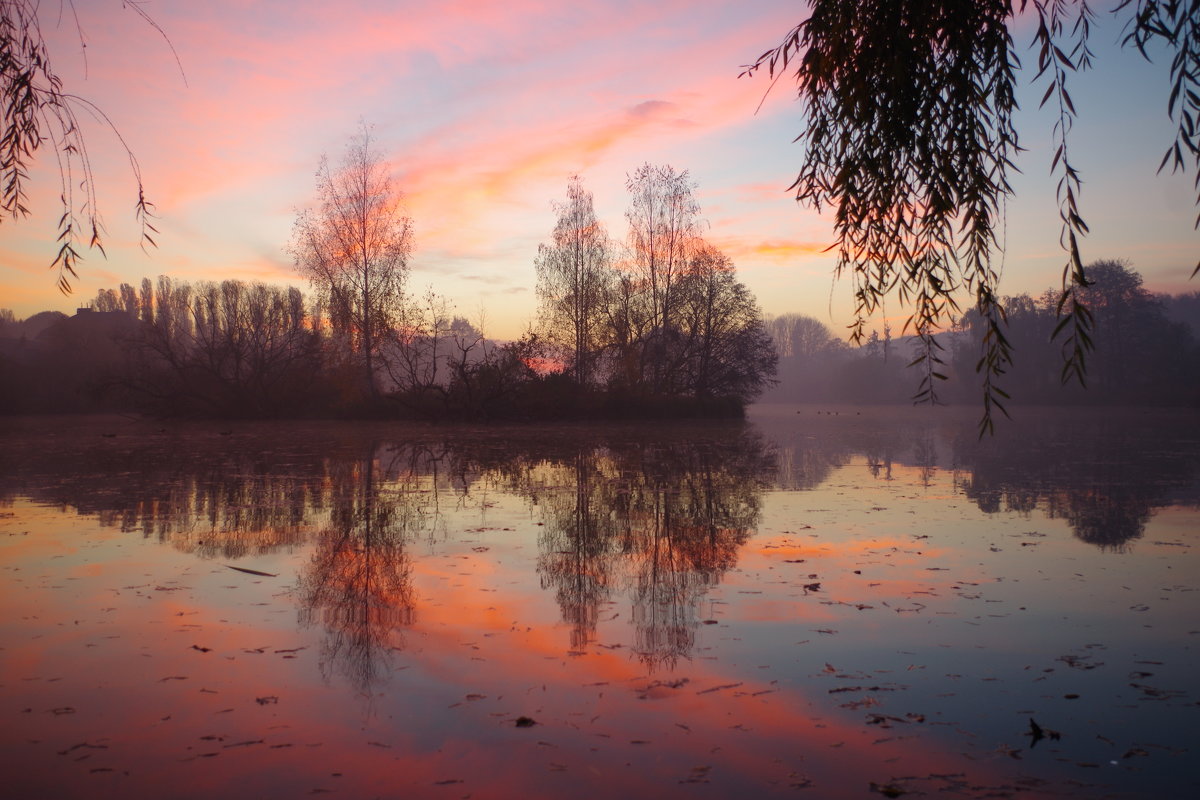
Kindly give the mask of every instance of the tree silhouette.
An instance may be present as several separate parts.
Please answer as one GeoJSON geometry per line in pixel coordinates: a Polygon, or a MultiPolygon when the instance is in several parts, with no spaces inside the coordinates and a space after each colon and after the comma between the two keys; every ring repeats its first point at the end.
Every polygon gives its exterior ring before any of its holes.
{"type": "Polygon", "coordinates": [[[565,347],[567,364],[577,384],[582,387],[588,386],[593,376],[599,344],[600,314],[613,277],[611,272],[612,250],[604,228],[596,219],[591,193],[584,190],[581,177],[574,175],[568,179],[567,202],[554,205],[558,217],[553,233],[552,244],[540,244],[535,264],[538,278],[537,293],[543,307],[542,314],[553,341],[565,347]]]}
{"type": "Polygon", "coordinates": [[[373,149],[369,129],[365,127],[349,143],[340,166],[336,171],[323,156],[317,171],[318,206],[298,213],[291,248],[298,271],[307,276],[326,303],[331,324],[359,361],[365,389],[370,396],[378,395],[377,357],[402,305],[411,244],[411,220],[403,211],[402,196],[379,153],[373,149]]]}

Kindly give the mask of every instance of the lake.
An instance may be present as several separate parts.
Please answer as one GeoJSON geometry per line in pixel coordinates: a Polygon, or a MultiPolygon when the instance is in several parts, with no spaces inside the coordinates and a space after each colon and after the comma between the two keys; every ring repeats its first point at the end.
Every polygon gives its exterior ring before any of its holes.
{"type": "Polygon", "coordinates": [[[1200,641],[1200,417],[1193,411],[1022,411],[988,440],[976,437],[976,409],[757,407],[740,422],[431,427],[391,423],[159,423],[110,418],[0,419],[0,752],[6,797],[294,797],[325,794],[351,798],[874,797],[1186,797],[1200,792],[1196,753],[1200,714],[1196,649],[1200,641]]]}

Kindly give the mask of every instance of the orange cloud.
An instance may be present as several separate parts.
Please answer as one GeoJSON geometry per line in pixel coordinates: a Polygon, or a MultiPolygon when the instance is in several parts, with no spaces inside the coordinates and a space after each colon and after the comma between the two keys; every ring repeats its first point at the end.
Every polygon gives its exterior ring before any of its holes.
{"type": "Polygon", "coordinates": [[[739,265],[766,262],[784,266],[793,266],[796,261],[828,255],[828,243],[798,240],[760,240],[720,237],[713,242],[739,265]]]}

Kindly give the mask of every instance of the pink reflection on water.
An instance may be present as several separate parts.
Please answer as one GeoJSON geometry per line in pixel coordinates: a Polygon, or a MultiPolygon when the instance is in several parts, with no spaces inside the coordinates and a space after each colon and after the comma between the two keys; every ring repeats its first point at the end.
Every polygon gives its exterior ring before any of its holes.
{"type": "Polygon", "coordinates": [[[331,792],[353,797],[790,796],[804,786],[820,797],[858,797],[891,787],[926,794],[1052,796],[1066,785],[1137,786],[1142,762],[1121,755],[1176,724],[1195,717],[1172,672],[1193,611],[1183,511],[1172,511],[1135,558],[1084,546],[1057,519],[982,514],[955,492],[953,475],[894,467],[883,481],[854,459],[829,464],[824,482],[799,492],[774,491],[753,483],[754,468],[740,471],[724,459],[636,449],[584,459],[526,457],[525,467],[469,462],[450,478],[394,462],[375,445],[308,462],[317,478],[293,487],[285,477],[180,476],[167,488],[191,487],[149,516],[34,504],[19,496],[0,515],[1,753],[13,796],[293,796],[331,792]],[[1091,763],[1097,729],[1114,741],[1102,751],[1118,763],[1097,779],[1091,763]],[[1031,716],[1065,736],[1032,747],[1026,733],[1031,716]],[[1157,674],[1137,680],[1160,695],[1128,687],[1130,670],[1157,674]],[[271,486],[270,500],[258,500],[250,485],[271,486]]]}
{"type": "Polygon", "coordinates": [[[768,679],[752,680],[702,656],[669,672],[651,674],[631,652],[628,621],[615,619],[599,627],[596,645],[581,655],[566,655],[564,629],[538,586],[514,585],[515,572],[470,551],[420,561],[414,578],[422,602],[388,679],[370,697],[348,697],[343,686],[322,679],[318,631],[296,628],[286,579],[249,576],[155,545],[125,546],[126,557],[61,569],[56,564],[113,538],[84,517],[17,504],[15,516],[4,520],[3,564],[17,578],[4,583],[5,649],[0,679],[11,708],[3,744],[17,795],[95,796],[168,791],[178,797],[291,795],[323,790],[398,797],[402,791],[480,793],[486,796],[611,796],[611,792],[683,794],[687,788],[753,785],[768,793],[853,770],[865,748],[885,749],[919,772],[947,769],[939,753],[905,740],[872,746],[876,732],[821,715],[804,695],[768,679]],[[14,530],[33,521],[39,530],[36,540],[14,530]],[[515,727],[521,715],[538,721],[530,728],[515,727]]]}

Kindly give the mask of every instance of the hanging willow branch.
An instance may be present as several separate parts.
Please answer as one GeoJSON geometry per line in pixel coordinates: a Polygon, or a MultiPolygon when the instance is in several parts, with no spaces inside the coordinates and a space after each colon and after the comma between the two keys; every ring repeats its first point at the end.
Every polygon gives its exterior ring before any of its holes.
{"type": "MultiPolygon", "coordinates": [[[[960,314],[957,297],[970,296],[986,327],[978,367],[982,382],[984,412],[980,433],[992,431],[994,410],[1004,413],[1008,395],[1000,383],[1013,359],[998,287],[1003,246],[997,235],[1016,155],[1021,151],[1014,126],[1016,71],[1021,67],[1008,26],[1016,14],[1031,8],[1037,16],[1038,79],[1047,83],[1042,105],[1054,100],[1056,151],[1050,168],[1059,178],[1057,190],[1066,262],[1059,305],[1064,352],[1063,380],[1084,380],[1093,320],[1078,291],[1085,285],[1079,241],[1089,231],[1078,206],[1082,178],[1069,157],[1069,138],[1076,112],[1066,85],[1068,74],[1091,66],[1087,41],[1093,16],[1086,0],[810,0],[811,15],[742,71],[747,76],[764,69],[774,81],[790,73],[804,107],[805,128],[796,140],[804,146],[803,166],[791,187],[799,203],[833,211],[837,275],[850,275],[856,304],[851,341],[863,342],[867,321],[893,292],[912,310],[904,328],[920,338],[922,378],[916,399],[937,402],[936,383],[943,379],[935,336],[960,314]]],[[[1194,162],[1200,191],[1200,158],[1195,125],[1200,119],[1200,94],[1194,89],[1200,73],[1200,0],[1123,0],[1117,10],[1138,3],[1128,40],[1143,51],[1153,37],[1176,48],[1170,111],[1179,122],[1179,136],[1163,161],[1179,169],[1188,157],[1194,162]]]]}
{"type": "MultiPolygon", "coordinates": [[[[112,121],[94,104],[65,90],[60,76],[54,71],[38,16],[39,4],[33,0],[3,0],[0,4],[0,221],[29,216],[27,189],[29,169],[39,149],[48,144],[55,155],[60,181],[60,217],[57,224],[56,254],[50,266],[57,271],[57,283],[63,294],[71,292],[71,281],[78,277],[76,266],[83,248],[94,248],[103,255],[104,224],[97,204],[95,183],[88,149],[80,126],[79,113],[83,111],[112,130],[127,156],[137,189],[135,211],[142,246],[155,246],[154,207],[145,197],[139,163],[112,121]]],[[[162,30],[137,3],[122,4],[161,34],[162,30]]],[[[74,17],[74,6],[68,4],[74,17]]]]}
{"type": "MultiPolygon", "coordinates": [[[[1170,68],[1171,90],[1168,101],[1168,113],[1177,126],[1174,142],[1168,148],[1158,168],[1160,173],[1170,162],[1173,172],[1187,170],[1189,160],[1195,173],[1194,186],[1198,193],[1196,203],[1200,207],[1200,91],[1200,0],[1121,0],[1116,11],[1134,10],[1134,17],[1127,23],[1124,44],[1135,46],[1145,59],[1150,60],[1148,47],[1158,39],[1174,52],[1170,68]]],[[[1193,278],[1200,270],[1199,261],[1192,273],[1193,278]]],[[[1200,229],[1200,213],[1194,225],[1200,229]]]]}
{"type": "Polygon", "coordinates": [[[863,342],[866,323],[893,290],[912,311],[904,327],[920,338],[922,378],[917,398],[936,403],[941,361],[934,335],[960,312],[956,296],[970,292],[989,327],[988,354],[981,363],[987,416],[1007,398],[997,382],[1011,358],[1008,340],[999,333],[1004,314],[995,289],[1000,276],[991,256],[998,248],[995,230],[1003,196],[1011,193],[1007,175],[1019,146],[1012,122],[1016,61],[1006,23],[1011,10],[1007,2],[898,2],[887,0],[813,0],[811,17],[794,28],[779,47],[764,53],[743,74],[765,67],[772,77],[792,69],[808,126],[797,140],[805,146],[804,166],[792,186],[798,201],[834,211],[838,275],[852,274],[855,288],[855,321],[851,327],[851,341],[863,342]]]}

